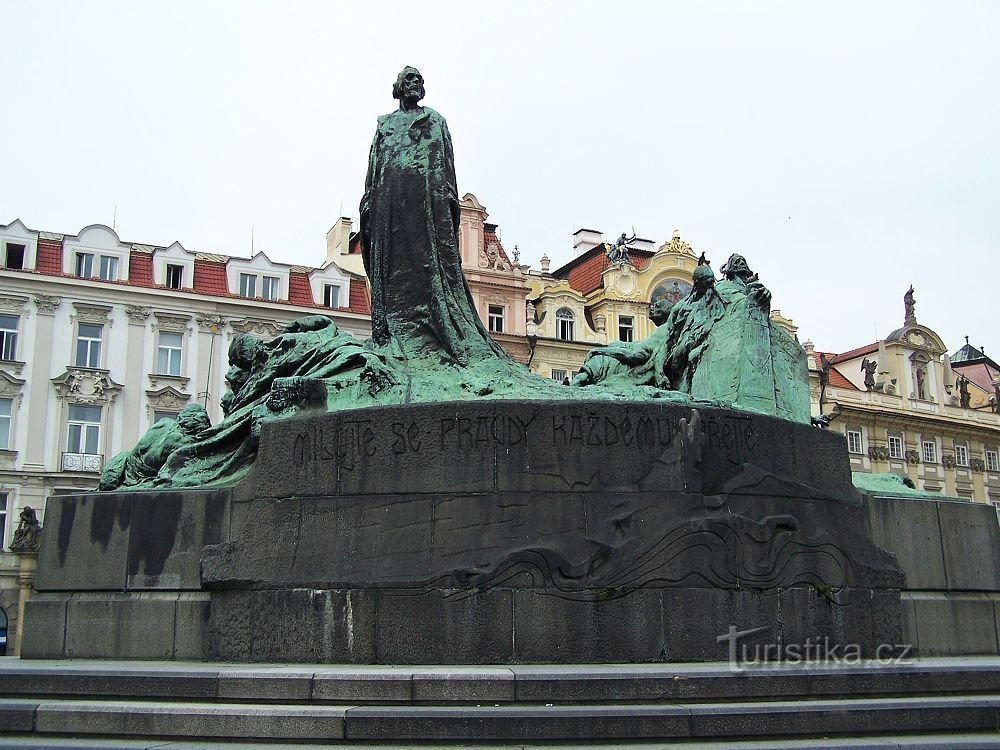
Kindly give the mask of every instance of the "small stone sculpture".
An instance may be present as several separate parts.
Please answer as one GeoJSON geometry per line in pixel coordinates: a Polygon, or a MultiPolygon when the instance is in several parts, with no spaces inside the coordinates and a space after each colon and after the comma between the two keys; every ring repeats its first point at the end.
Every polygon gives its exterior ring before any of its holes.
{"type": "Polygon", "coordinates": [[[961,408],[969,408],[971,399],[971,395],[969,389],[968,379],[963,376],[959,377],[959,399],[961,408]]]}
{"type": "Polygon", "coordinates": [[[909,326],[916,325],[915,308],[916,299],[915,299],[913,286],[911,285],[904,296],[904,325],[909,326]]]}
{"type": "Polygon", "coordinates": [[[12,539],[10,546],[11,551],[17,553],[37,553],[39,548],[41,527],[34,509],[29,506],[25,506],[19,516],[19,522],[12,539]]]}
{"type": "Polygon", "coordinates": [[[866,390],[870,391],[874,391],[876,387],[875,379],[875,375],[877,368],[877,360],[869,360],[866,356],[861,363],[861,370],[864,374],[864,382],[866,390]]]}

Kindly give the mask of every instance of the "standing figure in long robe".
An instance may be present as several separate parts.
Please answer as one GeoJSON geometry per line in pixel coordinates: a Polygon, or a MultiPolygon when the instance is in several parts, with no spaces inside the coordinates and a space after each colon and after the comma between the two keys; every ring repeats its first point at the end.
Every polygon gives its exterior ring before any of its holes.
{"type": "Polygon", "coordinates": [[[422,76],[417,69],[408,66],[398,75],[392,94],[399,102],[399,110],[380,117],[371,149],[365,192],[360,208],[363,260],[372,288],[372,339],[377,346],[389,349],[391,355],[407,359],[426,358],[464,366],[488,358],[510,359],[490,337],[477,314],[462,268],[458,246],[459,206],[452,143],[445,119],[433,109],[418,105],[425,94],[422,76]]]}

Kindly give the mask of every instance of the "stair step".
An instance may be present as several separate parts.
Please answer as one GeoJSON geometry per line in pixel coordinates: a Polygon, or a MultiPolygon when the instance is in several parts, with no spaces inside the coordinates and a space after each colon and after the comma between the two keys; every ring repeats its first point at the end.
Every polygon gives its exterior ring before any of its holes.
{"type": "Polygon", "coordinates": [[[338,706],[132,701],[43,700],[36,702],[0,699],[0,731],[50,735],[93,735],[126,738],[204,738],[253,740],[397,742],[474,741],[653,740],[731,738],[791,738],[815,735],[995,730],[1000,724],[1000,696],[975,696],[782,701],[751,703],[604,704],[576,705],[396,706],[392,705],[338,706]]]}
{"type": "Polygon", "coordinates": [[[727,665],[597,665],[482,667],[431,667],[275,666],[223,665],[192,662],[149,662],[25,661],[4,658],[0,660],[0,697],[15,698],[77,696],[178,701],[211,701],[243,703],[350,704],[385,703],[522,703],[585,704],[617,701],[696,702],[850,697],[857,696],[877,697],[1000,693],[1000,659],[925,659],[897,665],[798,665],[730,670],[727,665]]]}

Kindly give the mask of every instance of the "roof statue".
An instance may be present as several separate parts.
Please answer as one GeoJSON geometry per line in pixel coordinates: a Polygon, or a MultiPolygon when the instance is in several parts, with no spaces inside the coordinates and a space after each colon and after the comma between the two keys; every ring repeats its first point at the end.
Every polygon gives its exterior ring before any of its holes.
{"type": "Polygon", "coordinates": [[[909,326],[916,325],[915,306],[916,300],[914,294],[914,289],[912,284],[904,295],[904,326],[909,326]]]}
{"type": "Polygon", "coordinates": [[[636,240],[637,236],[633,228],[633,234],[629,238],[624,231],[617,240],[612,244],[607,246],[606,252],[608,259],[612,264],[619,265],[631,262],[628,253],[628,245],[636,240]]]}
{"type": "MultiPolygon", "coordinates": [[[[510,358],[483,327],[462,270],[458,244],[459,203],[453,145],[445,118],[420,102],[425,96],[424,78],[416,68],[405,67],[391,87],[398,109],[378,118],[360,212],[363,261],[371,284],[372,334],[368,341],[357,340],[324,316],[308,316],[292,322],[267,342],[249,335],[236,336],[229,350],[228,392],[222,400],[224,420],[212,426],[201,407],[188,407],[175,419],[158,423],[130,450],[111,459],[102,475],[100,489],[228,486],[244,477],[253,465],[264,424],[311,410],[336,411],[374,406],[487,399],[600,401],[605,400],[698,402],[753,411],[809,423],[808,373],[805,353],[795,341],[768,320],[771,296],[740,254],[733,254],[722,268],[723,279],[718,281],[703,255],[690,294],[671,308],[650,312],[660,327],[645,341],[595,348],[572,389],[537,376],[510,358]]],[[[607,250],[613,262],[627,262],[629,237],[625,233],[607,250]]]]}

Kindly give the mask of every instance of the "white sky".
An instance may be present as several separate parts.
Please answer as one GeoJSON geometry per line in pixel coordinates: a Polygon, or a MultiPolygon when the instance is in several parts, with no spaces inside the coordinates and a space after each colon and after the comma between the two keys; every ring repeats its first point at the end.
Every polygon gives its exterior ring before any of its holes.
{"type": "Polygon", "coordinates": [[[249,256],[251,233],[273,260],[314,266],[325,261],[325,232],[340,214],[356,217],[376,117],[395,108],[390,86],[402,65],[415,64],[426,77],[427,103],[447,117],[454,140],[460,193],[474,192],[500,226],[505,246],[536,267],[543,252],[558,266],[571,257],[571,232],[596,227],[610,239],[631,228],[660,245],[676,229],[717,268],[731,251],[744,252],[780,307],[821,350],[843,351],[883,337],[903,322],[902,296],[910,282],[916,289],[918,320],[938,331],[952,351],[970,339],[999,358],[996,248],[1000,234],[1000,3],[992,2],[595,2],[409,3],[387,2],[1,2],[4,42],[0,47],[0,149],[0,223],[20,218],[33,229],[75,233],[89,223],[113,223],[125,241],[165,245],[177,240],[190,250],[249,256]]]}

